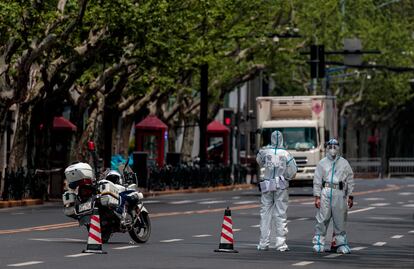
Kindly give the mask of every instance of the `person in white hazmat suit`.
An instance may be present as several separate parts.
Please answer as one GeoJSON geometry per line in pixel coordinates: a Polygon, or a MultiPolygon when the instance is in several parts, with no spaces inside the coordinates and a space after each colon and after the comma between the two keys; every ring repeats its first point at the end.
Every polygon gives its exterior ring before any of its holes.
{"type": "Polygon", "coordinates": [[[332,218],[334,233],[334,238],[338,253],[346,254],[351,252],[348,243],[345,227],[348,209],[353,206],[353,197],[352,195],[354,187],[353,171],[347,160],[339,155],[339,142],[335,139],[330,139],[327,143],[327,152],[326,157],[321,160],[317,166],[315,171],[313,183],[313,192],[315,199],[315,206],[318,210],[316,216],[315,234],[313,238],[313,251],[318,252],[325,252],[325,239],[329,223],[332,218]]]}
{"type": "Polygon", "coordinates": [[[260,240],[257,250],[268,250],[272,240],[272,244],[270,247],[280,251],[285,251],[289,250],[285,240],[288,232],[287,225],[288,190],[289,185],[288,181],[293,178],[297,171],[296,162],[289,152],[283,149],[283,137],[281,131],[274,131],[271,135],[271,144],[263,148],[258,152],[256,160],[260,167],[264,169],[264,176],[260,184],[260,189],[262,193],[261,197],[260,224],[260,240]]]}

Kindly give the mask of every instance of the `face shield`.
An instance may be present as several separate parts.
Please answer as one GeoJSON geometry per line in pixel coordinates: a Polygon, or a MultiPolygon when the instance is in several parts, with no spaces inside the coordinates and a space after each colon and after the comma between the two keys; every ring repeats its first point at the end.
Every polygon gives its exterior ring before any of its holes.
{"type": "Polygon", "coordinates": [[[327,147],[327,152],[332,158],[336,158],[337,154],[338,156],[339,148],[339,142],[335,139],[330,139],[327,143],[326,149],[327,147]]]}

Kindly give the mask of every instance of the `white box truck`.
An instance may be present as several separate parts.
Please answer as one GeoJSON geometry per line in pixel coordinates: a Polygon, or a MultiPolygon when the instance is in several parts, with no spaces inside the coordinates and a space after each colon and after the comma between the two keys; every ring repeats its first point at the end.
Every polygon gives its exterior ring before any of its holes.
{"type": "Polygon", "coordinates": [[[321,159],[325,156],[325,149],[324,144],[331,138],[337,138],[337,109],[335,96],[269,96],[267,97],[257,97],[256,101],[257,107],[257,124],[258,130],[257,145],[260,147],[270,144],[270,138],[273,131],[278,130],[283,133],[284,141],[284,146],[294,157],[298,166],[298,171],[291,185],[307,185],[312,182],[316,166],[321,159]]]}

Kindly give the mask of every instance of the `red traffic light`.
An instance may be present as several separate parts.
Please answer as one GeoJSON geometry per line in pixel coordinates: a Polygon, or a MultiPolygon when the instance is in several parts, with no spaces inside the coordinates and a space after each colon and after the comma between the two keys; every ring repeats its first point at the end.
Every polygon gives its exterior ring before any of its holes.
{"type": "Polygon", "coordinates": [[[90,151],[94,151],[95,149],[95,145],[93,141],[88,141],[88,150],[90,151]]]}
{"type": "Polygon", "coordinates": [[[223,124],[228,127],[231,127],[233,124],[233,117],[234,113],[232,109],[227,108],[223,110],[223,124]]]}

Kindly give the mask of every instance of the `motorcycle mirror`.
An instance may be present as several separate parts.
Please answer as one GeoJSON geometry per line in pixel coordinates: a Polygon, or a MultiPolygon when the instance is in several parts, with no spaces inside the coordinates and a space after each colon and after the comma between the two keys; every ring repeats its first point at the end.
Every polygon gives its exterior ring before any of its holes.
{"type": "Polygon", "coordinates": [[[95,145],[93,141],[88,141],[88,150],[91,151],[95,151],[95,145]]]}

